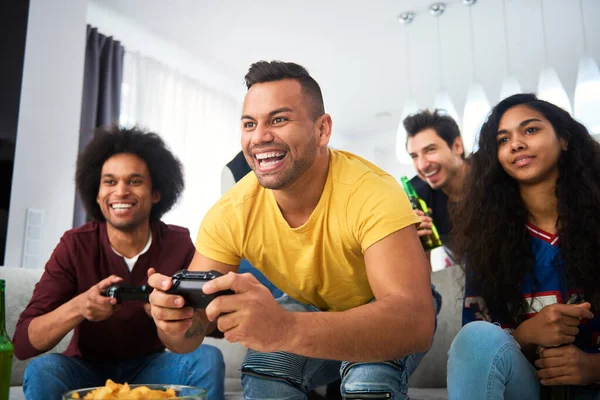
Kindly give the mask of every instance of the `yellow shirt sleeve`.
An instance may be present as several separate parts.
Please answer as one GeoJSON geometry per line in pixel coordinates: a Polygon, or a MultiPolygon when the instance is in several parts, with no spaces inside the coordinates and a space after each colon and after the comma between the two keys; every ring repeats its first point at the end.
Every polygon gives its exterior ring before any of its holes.
{"type": "Polygon", "coordinates": [[[204,256],[216,261],[231,265],[239,265],[241,261],[241,240],[242,234],[236,213],[231,210],[231,203],[222,199],[213,206],[204,217],[199,230],[196,242],[196,250],[204,256]]]}
{"type": "Polygon", "coordinates": [[[407,196],[397,181],[389,175],[380,176],[373,174],[358,182],[348,201],[347,215],[350,228],[361,247],[363,253],[372,245],[391,234],[412,224],[420,224],[420,220],[413,211],[407,196]]]}

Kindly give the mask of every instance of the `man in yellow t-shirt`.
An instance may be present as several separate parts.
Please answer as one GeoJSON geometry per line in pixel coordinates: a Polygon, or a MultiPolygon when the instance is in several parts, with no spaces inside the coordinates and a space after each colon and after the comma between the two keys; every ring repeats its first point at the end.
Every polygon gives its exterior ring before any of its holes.
{"type": "Polygon", "coordinates": [[[192,352],[216,326],[230,342],[239,342],[249,350],[241,369],[245,397],[250,399],[271,398],[304,399],[311,388],[342,377],[341,393],[346,398],[362,398],[366,394],[398,399],[407,398],[407,379],[432,340],[435,323],[435,311],[428,265],[416,231],[419,222],[399,184],[383,170],[353,154],[327,149],[332,127],[331,117],[325,113],[320,87],[302,66],[291,63],[262,61],[252,65],[246,77],[248,90],[242,112],[242,150],[254,173],[248,175],[218,201],[204,218],[197,239],[197,252],[189,270],[216,270],[226,275],[206,283],[203,289],[207,295],[230,288],[236,294],[216,297],[203,311],[185,308],[181,297],[164,293],[172,285],[169,278],[159,274],[150,275],[152,312],[161,340],[174,352],[192,352]],[[236,274],[241,258],[246,259],[286,294],[276,300],[251,274],[236,274]]]}

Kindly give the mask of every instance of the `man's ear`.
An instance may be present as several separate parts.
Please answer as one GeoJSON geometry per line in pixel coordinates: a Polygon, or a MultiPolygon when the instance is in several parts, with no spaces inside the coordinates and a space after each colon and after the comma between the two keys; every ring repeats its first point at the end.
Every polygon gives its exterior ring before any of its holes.
{"type": "Polygon", "coordinates": [[[152,196],[152,203],[155,204],[159,202],[161,198],[160,192],[158,191],[153,191],[152,196]]]}
{"type": "Polygon", "coordinates": [[[326,113],[319,117],[315,122],[315,128],[318,134],[318,142],[320,148],[328,145],[331,136],[332,130],[332,120],[330,115],[326,113]]]}
{"type": "Polygon", "coordinates": [[[331,139],[331,127],[333,123],[329,114],[322,114],[315,122],[315,135],[317,135],[317,148],[327,153],[328,149],[329,139],[331,139]]]}
{"type": "Polygon", "coordinates": [[[461,136],[459,136],[455,138],[451,148],[452,152],[457,155],[464,155],[465,151],[463,141],[461,136]]]}

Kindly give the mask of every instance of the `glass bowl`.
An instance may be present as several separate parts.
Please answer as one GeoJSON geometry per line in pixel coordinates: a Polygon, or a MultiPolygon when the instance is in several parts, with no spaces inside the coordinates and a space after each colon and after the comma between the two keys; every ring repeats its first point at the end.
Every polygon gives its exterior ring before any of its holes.
{"type": "MultiPolygon", "coordinates": [[[[174,389],[177,397],[171,397],[166,399],[197,400],[208,400],[207,393],[205,390],[198,387],[180,385],[158,384],[132,384],[128,386],[132,390],[138,387],[145,386],[152,390],[159,390],[164,391],[170,388],[174,389]]],[[[73,395],[78,395],[79,399],[83,399],[90,392],[94,390],[104,388],[102,387],[91,387],[82,389],[74,390],[64,394],[62,398],[64,400],[71,400],[78,397],[73,395]]],[[[165,397],[145,397],[141,398],[135,397],[113,397],[109,396],[107,397],[94,397],[91,399],[108,399],[131,400],[151,400],[160,398],[165,400],[165,397]]]]}

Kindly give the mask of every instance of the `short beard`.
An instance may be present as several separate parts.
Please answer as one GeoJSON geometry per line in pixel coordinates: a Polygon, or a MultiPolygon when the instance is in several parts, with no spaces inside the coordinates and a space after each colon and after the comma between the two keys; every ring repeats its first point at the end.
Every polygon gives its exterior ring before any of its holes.
{"type": "Polygon", "coordinates": [[[316,139],[308,143],[306,148],[302,155],[301,159],[297,162],[293,163],[292,167],[288,170],[282,178],[276,181],[271,181],[264,179],[268,176],[261,176],[255,173],[260,185],[267,189],[274,190],[282,190],[294,183],[312,166],[316,159],[318,150],[315,149],[316,143],[316,139]]]}
{"type": "Polygon", "coordinates": [[[261,186],[267,189],[274,190],[279,190],[284,189],[298,180],[298,179],[310,165],[307,168],[302,165],[294,165],[290,170],[286,172],[285,176],[277,181],[270,181],[267,176],[255,174],[261,186]]]}
{"type": "Polygon", "coordinates": [[[127,233],[135,231],[139,226],[143,224],[147,221],[149,220],[149,214],[147,217],[135,219],[128,222],[116,224],[112,222],[108,219],[106,219],[106,223],[110,225],[115,229],[123,232],[127,232],[127,233]]]}

